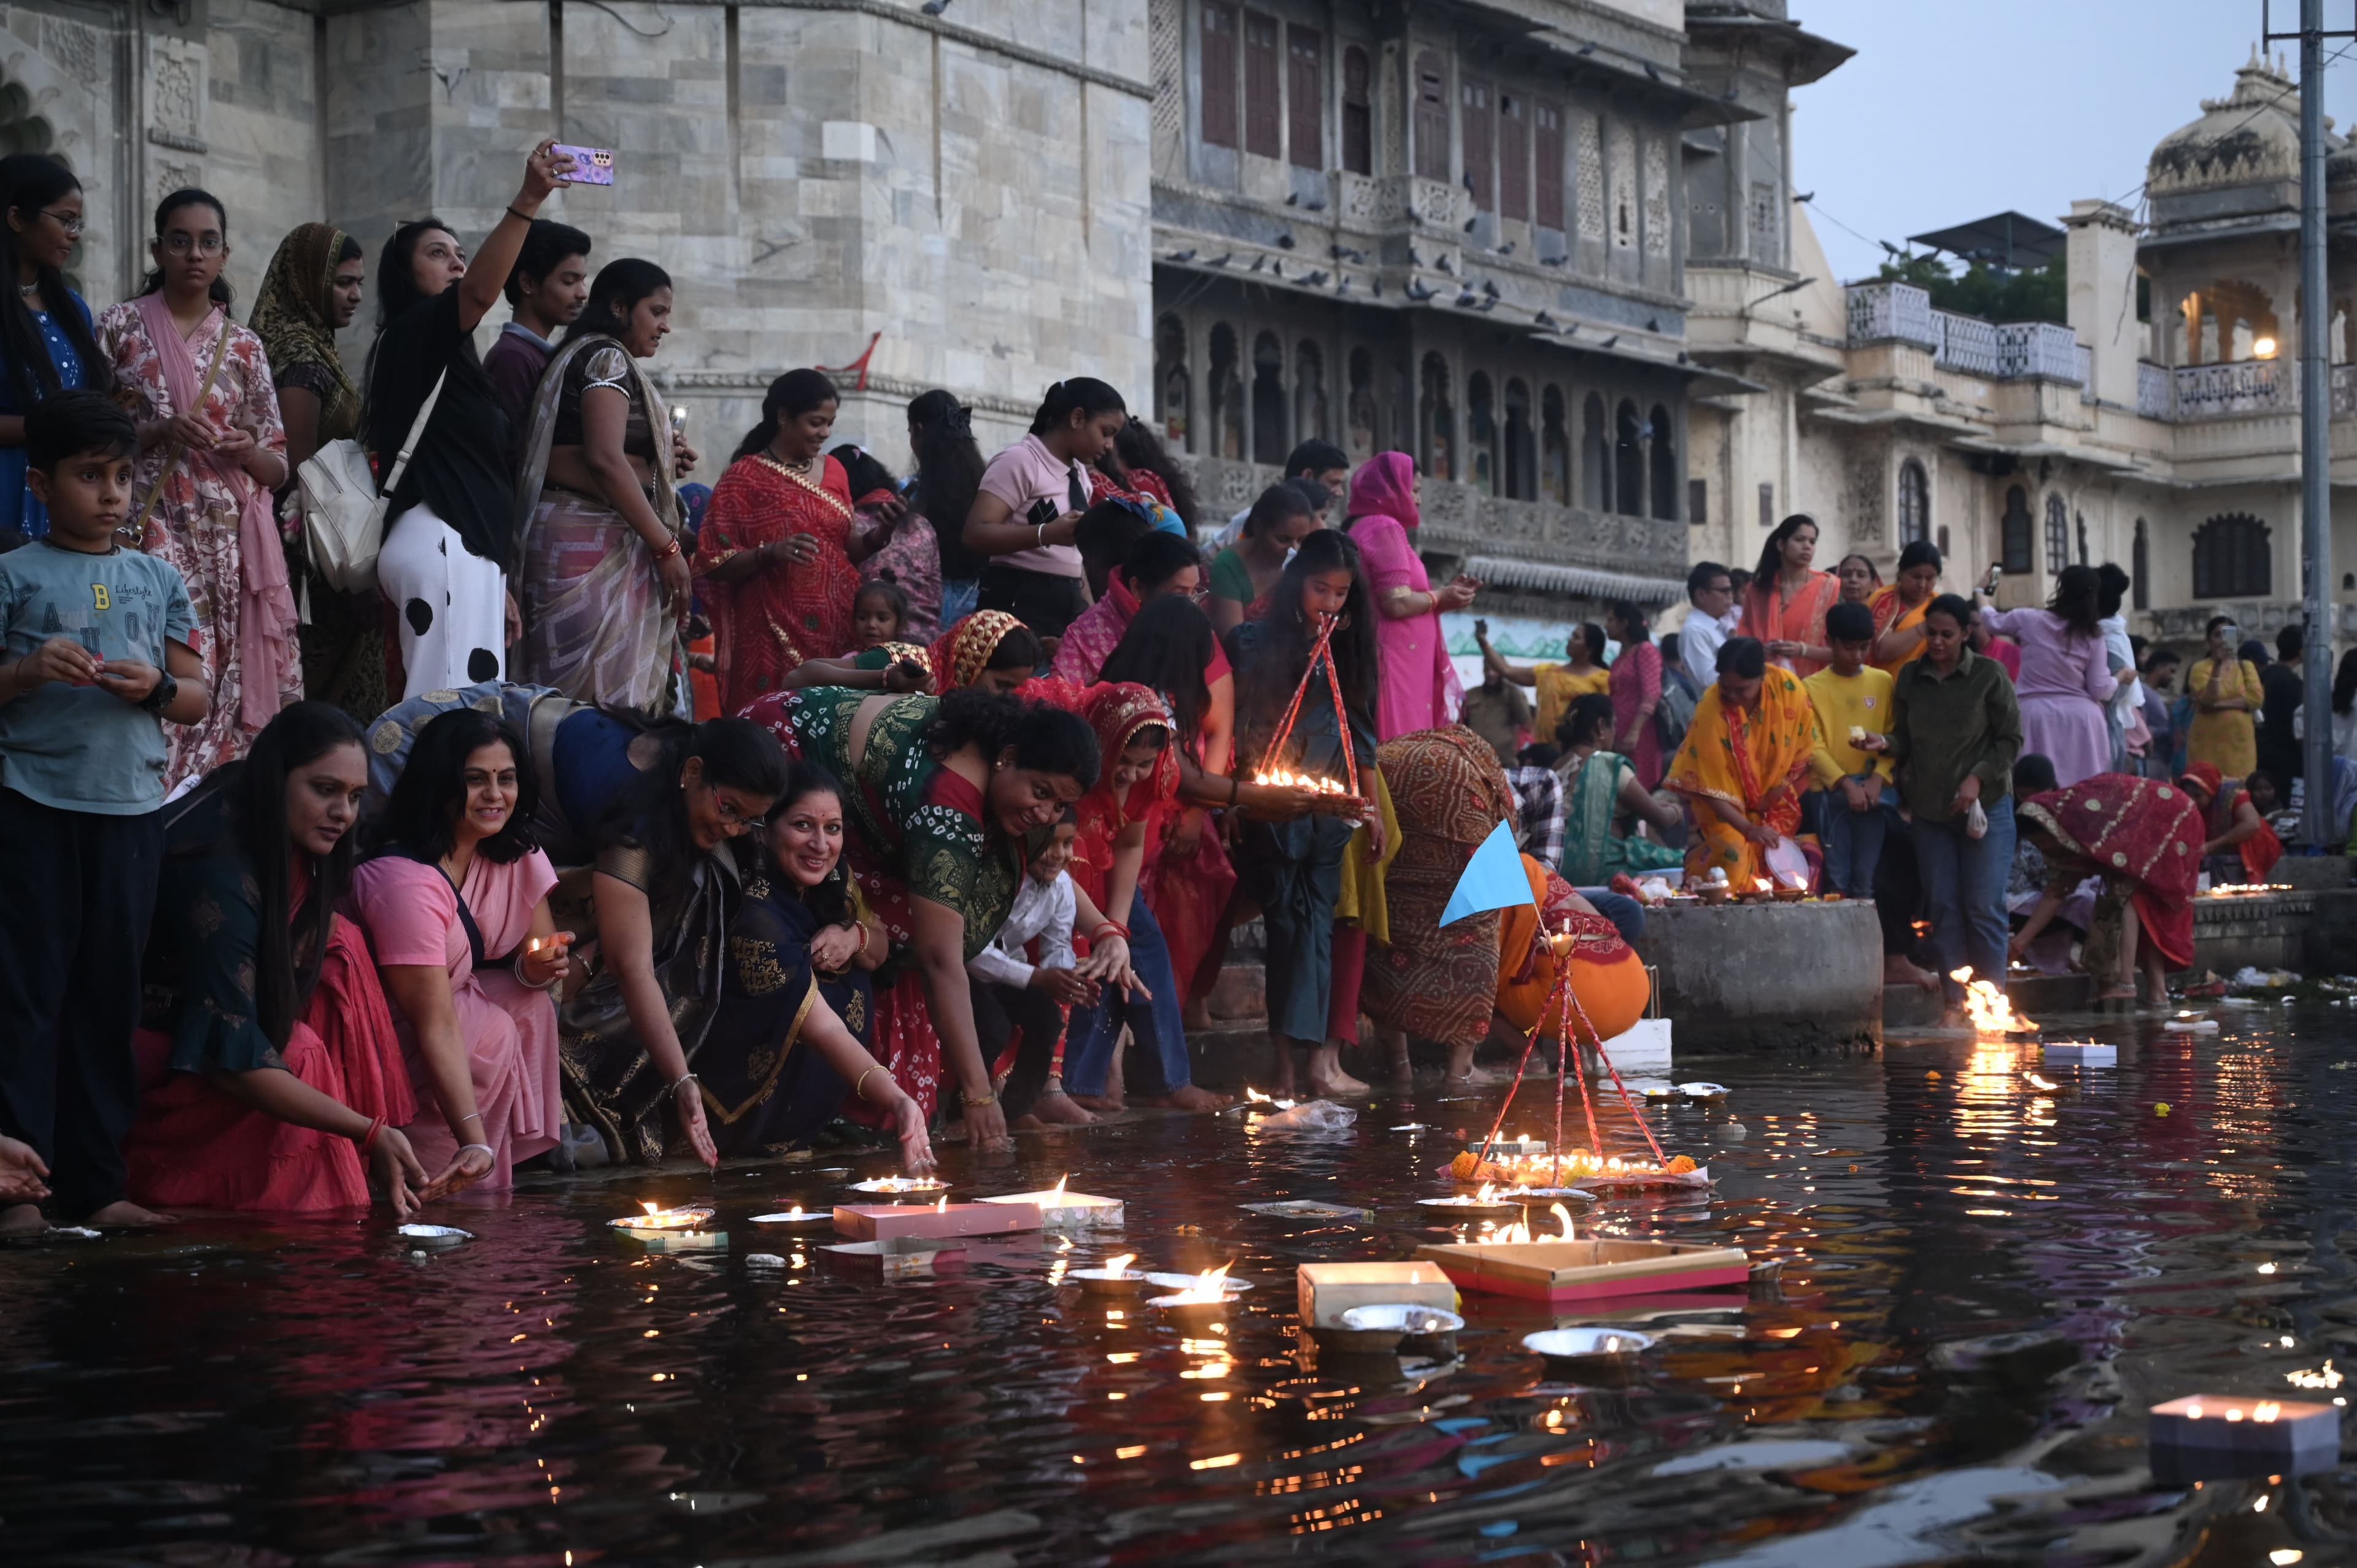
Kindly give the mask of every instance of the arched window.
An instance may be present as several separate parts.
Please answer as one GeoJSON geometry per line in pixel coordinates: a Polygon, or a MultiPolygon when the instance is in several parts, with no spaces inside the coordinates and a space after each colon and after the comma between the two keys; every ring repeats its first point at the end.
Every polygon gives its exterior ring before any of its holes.
{"type": "Polygon", "coordinates": [[[1475,488],[1487,496],[1500,493],[1498,468],[1498,425],[1491,382],[1487,373],[1477,371],[1469,378],[1467,447],[1469,460],[1469,478],[1475,488]]]}
{"type": "Polygon", "coordinates": [[[1911,458],[1901,462],[1899,476],[1898,508],[1899,540],[1901,546],[1931,539],[1930,499],[1927,475],[1921,464],[1911,458]]]}
{"type": "Polygon", "coordinates": [[[1505,389],[1504,464],[1504,493],[1511,499],[1527,500],[1535,498],[1535,450],[1528,385],[1519,379],[1509,381],[1505,389]]]}
{"type": "Polygon", "coordinates": [[[1419,411],[1421,455],[1426,474],[1439,480],[1456,478],[1454,412],[1450,398],[1450,377],[1446,362],[1437,352],[1426,354],[1422,364],[1419,411]]]}
{"type": "Polygon", "coordinates": [[[1272,466],[1281,465],[1288,448],[1286,402],[1283,381],[1283,356],[1280,343],[1273,333],[1263,332],[1256,338],[1253,357],[1252,422],[1253,458],[1257,463],[1272,466]]]}
{"type": "Polygon", "coordinates": [[[1187,360],[1187,343],[1184,325],[1177,317],[1164,317],[1157,322],[1155,347],[1156,358],[1155,417],[1168,442],[1183,451],[1194,451],[1188,416],[1190,389],[1187,360]]]}
{"type": "Polygon", "coordinates": [[[1372,102],[1370,59],[1364,49],[1354,45],[1346,48],[1343,56],[1341,130],[1343,167],[1350,172],[1369,176],[1372,173],[1372,102]]]}
{"type": "Polygon", "coordinates": [[[2068,509],[2059,494],[2050,494],[2045,508],[2045,530],[2047,571],[2057,575],[2071,563],[2068,509]]]}
{"type": "Polygon", "coordinates": [[[2143,611],[2149,608],[2148,579],[2150,569],[2146,520],[2140,517],[2135,520],[2131,553],[2131,601],[2133,609],[2143,611]]]}
{"type": "Polygon", "coordinates": [[[1565,401],[1560,386],[1548,385],[1542,394],[1542,418],[1540,488],[1544,498],[1561,507],[1570,505],[1570,458],[1565,401]]]}
{"type": "Polygon", "coordinates": [[[1378,417],[1372,384],[1372,356],[1365,347],[1352,349],[1348,360],[1348,440],[1354,461],[1372,455],[1378,417]]]}
{"type": "Polygon", "coordinates": [[[1611,466],[1605,404],[1599,394],[1591,392],[1585,401],[1580,465],[1582,502],[1588,510],[1602,512],[1611,510],[1611,466]]]}
{"type": "Polygon", "coordinates": [[[1327,396],[1323,377],[1322,353],[1316,344],[1305,339],[1296,347],[1294,433],[1296,442],[1313,438],[1326,439],[1329,434],[1327,396]]]}
{"type": "Polygon", "coordinates": [[[1676,458],[1674,430],[1666,406],[1657,403],[1651,410],[1647,422],[1651,451],[1650,456],[1652,515],[1659,520],[1675,521],[1676,513],[1678,465],[1676,458]]]}
{"type": "Polygon", "coordinates": [[[2029,575],[2036,572],[2031,518],[2023,486],[2008,487],[2001,525],[2001,564],[2005,573],[2017,575],[2029,575]]]}
{"type": "Polygon", "coordinates": [[[1619,405],[1615,419],[1613,470],[1616,482],[1614,510],[1626,516],[1644,516],[1644,458],[1641,425],[1633,402],[1623,400],[1619,405]]]}
{"type": "Polygon", "coordinates": [[[1211,424],[1210,449],[1214,456],[1238,461],[1245,456],[1243,392],[1240,363],[1240,337],[1230,324],[1217,323],[1211,332],[1208,401],[1211,424]]]}
{"type": "Polygon", "coordinates": [[[2268,525],[2251,515],[2236,513],[2211,518],[2196,531],[2193,542],[2193,596],[2197,599],[2267,596],[2271,592],[2271,553],[2268,525]]]}

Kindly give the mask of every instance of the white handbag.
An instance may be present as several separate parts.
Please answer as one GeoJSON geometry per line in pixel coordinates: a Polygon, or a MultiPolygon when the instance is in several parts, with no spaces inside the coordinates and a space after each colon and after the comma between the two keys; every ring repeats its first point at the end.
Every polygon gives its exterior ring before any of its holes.
{"type": "Polygon", "coordinates": [[[297,469],[297,489],[308,559],[314,570],[333,587],[348,593],[373,590],[390,497],[398,487],[443,390],[447,372],[436,381],[419,411],[379,492],[365,449],[354,439],[327,442],[297,469]]]}

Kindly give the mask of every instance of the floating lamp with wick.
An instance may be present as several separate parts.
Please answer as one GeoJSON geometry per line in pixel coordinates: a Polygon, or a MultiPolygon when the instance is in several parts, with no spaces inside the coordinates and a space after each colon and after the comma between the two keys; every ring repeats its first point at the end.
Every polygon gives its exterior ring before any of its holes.
{"type": "Polygon", "coordinates": [[[1043,1227],[1051,1230],[1117,1230],[1125,1227],[1125,1209],[1122,1200],[1068,1191],[1066,1175],[1050,1189],[979,1198],[984,1205],[1030,1205],[1039,1210],[1043,1227]]]}
{"type": "MultiPolygon", "coordinates": [[[[1162,1310],[1182,1322],[1207,1321],[1224,1316],[1227,1306],[1240,1292],[1239,1285],[1232,1285],[1227,1277],[1232,1264],[1225,1264],[1193,1277],[1177,1276],[1185,1285],[1175,1294],[1149,1299],[1146,1305],[1162,1310]]],[[[1173,1276],[1148,1276],[1157,1283],[1168,1283],[1173,1276]]]]}
{"type": "Polygon", "coordinates": [[[757,1224],[796,1225],[824,1223],[832,1220],[833,1216],[831,1208],[807,1210],[797,1202],[788,1210],[754,1216],[752,1221],[757,1224]]]}
{"type": "Polygon", "coordinates": [[[1093,1268],[1068,1270],[1063,1276],[1063,1283],[1077,1285],[1087,1294],[1134,1296],[1142,1294],[1151,1284],[1151,1277],[1147,1273],[1130,1268],[1137,1256],[1132,1252],[1109,1257],[1103,1265],[1093,1268]]]}
{"type": "Polygon", "coordinates": [[[641,1200],[644,1213],[608,1220],[609,1227],[652,1251],[683,1251],[720,1249],[726,1245],[726,1233],[705,1230],[716,1212],[709,1206],[686,1206],[670,1208],[641,1200]]]}
{"type": "Polygon", "coordinates": [[[931,1195],[947,1191],[952,1185],[946,1180],[932,1176],[896,1176],[864,1180],[851,1185],[851,1190],[882,1196],[931,1195]]]}
{"type": "Polygon", "coordinates": [[[1476,1194],[1456,1194],[1446,1197],[1416,1199],[1420,1208],[1435,1211],[1438,1218],[1450,1219],[1520,1213],[1520,1205],[1512,1199],[1500,1197],[1494,1182],[1484,1182],[1476,1194]]]}
{"type": "Polygon", "coordinates": [[[2162,1483],[2305,1475],[2338,1466],[2341,1445],[2341,1407],[2327,1403],[2214,1394],[2196,1394],[2153,1406],[2148,1414],[2148,1439],[2152,1473],[2162,1483]]]}

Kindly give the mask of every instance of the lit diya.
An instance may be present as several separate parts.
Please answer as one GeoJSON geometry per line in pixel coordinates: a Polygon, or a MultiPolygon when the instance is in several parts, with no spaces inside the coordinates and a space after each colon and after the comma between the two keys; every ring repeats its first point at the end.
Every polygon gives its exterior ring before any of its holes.
{"type": "Polygon", "coordinates": [[[1510,1214],[1519,1212],[1518,1203],[1498,1197],[1494,1182],[1484,1182],[1476,1195],[1457,1194],[1442,1197],[1428,1197],[1416,1200],[1420,1207],[1448,1215],[1510,1214]]]}
{"type": "Polygon", "coordinates": [[[932,1194],[946,1191],[952,1185],[945,1180],[931,1176],[887,1176],[851,1184],[851,1190],[865,1193],[892,1196],[913,1194],[932,1194]]]}
{"type": "MultiPolygon", "coordinates": [[[[1709,1187],[1708,1167],[1685,1155],[1675,1155],[1658,1166],[1646,1161],[1609,1156],[1600,1159],[1577,1146],[1561,1155],[1559,1169],[1584,1187],[1600,1186],[1709,1187]]],[[[1556,1156],[1551,1153],[1479,1159],[1473,1153],[1458,1155],[1445,1173],[1459,1182],[1490,1182],[1526,1186],[1555,1183],[1558,1168],[1556,1156]]]]}
{"type": "Polygon", "coordinates": [[[752,1223],[790,1225],[827,1222],[832,1220],[832,1209],[806,1210],[797,1203],[790,1210],[756,1216],[752,1219],[752,1223]]]}
{"type": "Polygon", "coordinates": [[[1194,1276],[1148,1275],[1150,1282],[1162,1284],[1177,1283],[1182,1286],[1176,1294],[1149,1299],[1146,1305],[1163,1310],[1181,1319],[1221,1316],[1240,1291],[1241,1282],[1230,1282],[1227,1277],[1231,1264],[1223,1264],[1217,1269],[1194,1276]]]}
{"type": "Polygon", "coordinates": [[[1102,1267],[1067,1271],[1062,1277],[1065,1283],[1076,1283],[1087,1294],[1130,1295],[1141,1294],[1152,1283],[1152,1275],[1128,1267],[1137,1257],[1133,1252],[1110,1256],[1102,1267]]]}
{"type": "Polygon", "coordinates": [[[2331,1404],[2198,1393],[2151,1407],[2148,1418],[2148,1442],[2154,1475],[2167,1482],[2303,1475],[2334,1466],[2339,1463],[2341,1409],[2331,1404]]]}
{"type": "Polygon", "coordinates": [[[2214,1034],[2220,1031],[2219,1023],[2201,1013],[2190,1011],[2180,1011],[2162,1024],[2163,1032],[2185,1034],[2214,1034]]]}
{"type": "Polygon", "coordinates": [[[632,1234],[694,1231],[700,1230],[715,1217],[716,1209],[707,1206],[690,1206],[664,1209],[653,1202],[642,1202],[643,1214],[615,1219],[608,1222],[609,1227],[632,1234]]]}

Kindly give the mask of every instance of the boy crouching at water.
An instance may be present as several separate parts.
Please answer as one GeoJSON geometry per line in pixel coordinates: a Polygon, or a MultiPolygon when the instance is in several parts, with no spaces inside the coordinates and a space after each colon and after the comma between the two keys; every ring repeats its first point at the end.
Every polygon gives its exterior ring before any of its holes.
{"type": "Polygon", "coordinates": [[[1067,1009],[1092,1003],[1098,988],[1078,972],[1072,939],[1082,896],[1067,871],[1077,834],[1076,813],[1069,807],[1027,869],[1006,924],[968,966],[976,1026],[985,1061],[996,1061],[1019,1032],[1015,1061],[999,1096],[1011,1127],[1033,1120],[1087,1122],[1094,1118],[1069,1101],[1052,1077],[1056,1048],[1065,1033],[1067,1009]],[[1035,966],[1025,955],[1036,939],[1040,958],[1035,966]]]}
{"type": "MultiPolygon", "coordinates": [[[[136,1077],[131,1039],[142,1000],[139,977],[159,875],[167,748],[161,723],[197,724],[210,708],[187,588],[173,565],[117,542],[132,507],[136,435],[132,420],[98,392],[72,390],[46,398],[25,419],[28,489],[48,508],[50,533],[0,560],[0,1144],[21,1139],[45,1165],[58,1212],[99,1226],[145,1226],[164,1219],[125,1199],[123,1145],[135,1111],[136,1077]]],[[[0,1186],[0,1236],[38,1233],[46,1222],[24,1187],[0,1186]]]]}

